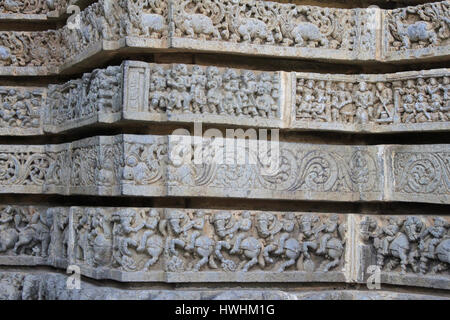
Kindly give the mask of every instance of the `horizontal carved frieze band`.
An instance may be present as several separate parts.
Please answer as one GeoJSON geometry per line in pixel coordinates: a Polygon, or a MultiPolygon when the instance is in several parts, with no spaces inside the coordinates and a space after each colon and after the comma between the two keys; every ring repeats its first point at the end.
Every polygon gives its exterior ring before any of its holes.
{"type": "Polygon", "coordinates": [[[413,7],[406,9],[384,10],[372,8],[362,9],[338,9],[250,0],[204,0],[200,1],[188,0],[178,1],[160,0],[147,2],[127,0],[118,2],[114,1],[100,0],[81,12],[76,20],[57,30],[30,32],[16,32],[2,31],[0,39],[0,70],[2,74],[52,74],[60,72],[102,50],[116,50],[127,47],[145,48],[151,51],[173,49],[239,54],[342,61],[395,61],[440,58],[448,59],[449,48],[449,5],[447,1],[413,7]]]}
{"type": "MultiPolygon", "coordinates": [[[[90,2],[94,2],[96,0],[4,0],[0,2],[0,21],[5,20],[9,21],[13,20],[30,22],[28,21],[44,21],[50,19],[57,19],[67,15],[67,11],[71,5],[78,5],[81,3],[85,4],[90,2]]],[[[74,11],[69,12],[73,13],[74,11]]]]}
{"type": "Polygon", "coordinates": [[[30,146],[22,145],[0,145],[0,193],[88,194],[97,195],[204,197],[261,198],[303,200],[354,201],[406,201],[440,203],[450,203],[449,154],[449,145],[373,146],[317,145],[261,140],[251,140],[215,137],[215,139],[186,136],[120,135],[107,137],[95,137],[61,145],[30,146]]]}
{"type": "Polygon", "coordinates": [[[381,272],[381,283],[393,283],[393,279],[404,285],[411,285],[411,279],[421,279],[419,286],[450,289],[449,256],[450,251],[448,233],[450,225],[448,217],[428,216],[373,216],[313,213],[153,208],[48,207],[5,206],[0,208],[0,264],[19,265],[51,265],[61,269],[71,265],[79,266],[83,275],[98,279],[111,279],[120,281],[193,282],[275,282],[279,281],[296,282],[363,282],[368,275],[365,268],[376,266],[381,272]]]}
{"type": "Polygon", "coordinates": [[[201,121],[206,124],[226,124],[236,126],[293,130],[324,130],[373,133],[416,131],[450,131],[450,73],[448,69],[444,69],[376,75],[337,75],[306,73],[264,72],[250,70],[178,64],[169,65],[127,61],[120,66],[113,66],[84,74],[82,78],[59,85],[51,85],[42,88],[30,87],[0,87],[0,135],[41,135],[47,133],[58,133],[85,126],[129,120],[137,121],[189,123],[201,121]]]}

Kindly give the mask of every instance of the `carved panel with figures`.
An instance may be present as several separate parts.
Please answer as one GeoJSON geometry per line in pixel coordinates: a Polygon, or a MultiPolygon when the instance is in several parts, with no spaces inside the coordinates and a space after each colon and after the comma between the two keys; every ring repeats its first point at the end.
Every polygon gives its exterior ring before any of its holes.
{"type": "Polygon", "coordinates": [[[302,282],[321,277],[319,281],[344,281],[344,266],[346,247],[346,218],[341,215],[260,212],[256,211],[232,211],[144,208],[92,208],[72,207],[74,226],[74,253],[73,262],[81,265],[83,274],[97,278],[108,278],[123,281],[161,281],[167,277],[167,282],[228,281],[277,281],[281,280],[302,282]]]}
{"type": "Polygon", "coordinates": [[[381,272],[381,282],[386,283],[419,286],[428,286],[443,289],[450,289],[450,219],[445,216],[415,216],[360,216],[359,220],[361,267],[363,274],[370,265],[378,267],[381,272]]]}

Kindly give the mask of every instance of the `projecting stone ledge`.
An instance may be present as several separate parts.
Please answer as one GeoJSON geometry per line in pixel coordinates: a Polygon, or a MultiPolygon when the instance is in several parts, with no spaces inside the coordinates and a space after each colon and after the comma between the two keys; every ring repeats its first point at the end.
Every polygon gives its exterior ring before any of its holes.
{"type": "Polygon", "coordinates": [[[152,1],[146,6],[144,2],[99,0],[81,12],[79,19],[58,30],[31,32],[3,32],[0,42],[0,75],[40,75],[78,72],[90,61],[125,52],[209,52],[227,54],[359,63],[376,62],[408,62],[449,60],[449,5],[448,1],[392,10],[383,10],[374,8],[360,9],[338,9],[250,0],[232,1],[205,0],[201,1],[152,1]]]}
{"type": "Polygon", "coordinates": [[[364,146],[318,145],[260,140],[221,138],[212,139],[187,136],[120,135],[105,137],[95,137],[67,144],[42,146],[10,145],[0,145],[1,193],[46,194],[159,197],[164,196],[187,197],[214,197],[256,199],[350,201],[407,201],[448,204],[450,191],[449,176],[448,145],[404,146],[364,146]]]}
{"type": "Polygon", "coordinates": [[[267,300],[389,300],[450,300],[448,295],[438,295],[414,293],[400,293],[391,291],[375,290],[341,290],[324,288],[312,291],[296,291],[273,288],[269,289],[243,289],[239,288],[229,289],[209,289],[197,290],[180,289],[174,290],[152,289],[129,289],[97,285],[91,281],[80,280],[80,289],[72,290],[67,287],[68,275],[53,273],[37,273],[30,274],[22,272],[3,271],[0,277],[0,300],[7,300],[137,300],[267,300]]]}
{"type": "Polygon", "coordinates": [[[309,282],[366,283],[369,277],[376,276],[379,283],[450,290],[449,256],[450,250],[450,241],[446,236],[450,226],[448,217],[430,216],[367,216],[352,214],[339,214],[222,210],[139,208],[63,207],[29,207],[7,206],[0,209],[3,236],[0,240],[0,265],[18,266],[29,265],[47,265],[59,268],[78,268],[82,275],[99,280],[108,279],[124,282],[213,283],[283,282],[304,283],[309,282]],[[29,242],[34,233],[39,233],[38,241],[29,242]]]}
{"type": "Polygon", "coordinates": [[[122,124],[128,121],[143,123],[181,123],[188,124],[200,121],[206,125],[226,125],[237,127],[269,128],[286,130],[298,130],[343,131],[358,133],[383,133],[433,131],[450,131],[450,73],[448,69],[443,69],[375,75],[347,75],[304,73],[272,72],[178,64],[154,64],[127,60],[120,66],[113,66],[84,74],[81,79],[72,80],[62,85],[51,85],[42,88],[30,87],[0,87],[0,96],[3,102],[0,106],[0,135],[40,135],[48,133],[60,133],[68,130],[111,123],[122,124]]]}

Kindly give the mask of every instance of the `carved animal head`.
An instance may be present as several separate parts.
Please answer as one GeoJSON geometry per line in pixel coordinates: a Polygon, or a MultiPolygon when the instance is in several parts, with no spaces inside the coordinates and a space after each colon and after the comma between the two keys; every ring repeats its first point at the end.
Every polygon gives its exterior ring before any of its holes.
{"type": "Polygon", "coordinates": [[[261,236],[266,237],[270,235],[270,230],[276,218],[275,217],[272,213],[267,212],[263,212],[258,214],[256,218],[257,222],[257,229],[261,236]]]}
{"type": "Polygon", "coordinates": [[[413,216],[409,216],[404,222],[403,224],[405,231],[406,235],[410,241],[414,242],[415,241],[419,238],[421,232],[424,227],[424,225],[422,221],[417,217],[413,216]]]}
{"type": "Polygon", "coordinates": [[[222,232],[226,230],[228,225],[229,225],[232,216],[230,212],[226,211],[222,211],[212,216],[210,220],[214,227],[216,232],[217,232],[220,236],[222,232]]]}
{"type": "Polygon", "coordinates": [[[188,220],[189,219],[186,213],[178,210],[169,210],[166,216],[169,223],[173,231],[177,234],[181,233],[181,228],[188,220]]]}
{"type": "Polygon", "coordinates": [[[316,224],[319,220],[320,219],[316,216],[311,214],[309,214],[301,216],[300,221],[300,229],[302,233],[308,237],[312,235],[313,233],[314,224],[316,224]]]}

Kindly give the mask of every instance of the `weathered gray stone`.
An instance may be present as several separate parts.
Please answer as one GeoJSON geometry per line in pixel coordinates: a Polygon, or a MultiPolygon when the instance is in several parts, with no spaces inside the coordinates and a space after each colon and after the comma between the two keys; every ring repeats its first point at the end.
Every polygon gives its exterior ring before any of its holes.
{"type": "Polygon", "coordinates": [[[357,222],[359,226],[359,234],[357,255],[362,263],[358,264],[360,281],[365,280],[375,272],[374,267],[379,268],[381,283],[399,285],[436,288],[450,290],[450,284],[450,254],[450,240],[448,236],[450,228],[450,219],[446,216],[409,216],[405,217],[399,216],[357,216],[357,222]]]}
{"type": "Polygon", "coordinates": [[[211,0],[195,1],[187,0],[181,1],[163,0],[144,2],[99,0],[81,12],[75,27],[72,21],[61,29],[46,31],[4,31],[0,41],[0,75],[42,75],[76,71],[79,65],[87,59],[97,56],[101,53],[111,55],[127,48],[151,53],[161,51],[217,52],[255,56],[286,57],[299,59],[370,62],[377,61],[383,62],[448,59],[448,2],[444,1],[437,4],[426,4],[414,7],[407,12],[403,9],[385,10],[376,8],[358,9],[339,9],[297,5],[255,0],[225,1],[211,0]]]}
{"type": "Polygon", "coordinates": [[[7,0],[0,3],[0,21],[15,21],[38,22],[42,22],[62,19],[67,16],[66,10],[68,9],[70,5],[78,5],[93,2],[93,0],[41,0],[27,1],[7,0]]]}
{"type": "Polygon", "coordinates": [[[0,265],[17,266],[46,265],[64,269],[70,265],[79,267],[82,275],[99,280],[108,279],[123,282],[211,283],[307,283],[311,282],[364,283],[375,280],[380,285],[386,284],[410,287],[424,287],[450,290],[448,233],[450,226],[448,217],[430,216],[367,216],[351,214],[325,214],[315,213],[154,208],[44,207],[6,206],[1,209],[0,265]]]}
{"type": "Polygon", "coordinates": [[[450,1],[426,3],[422,0],[394,0],[394,5],[382,0],[370,2],[394,9],[380,9],[362,1],[320,0],[302,1],[224,0],[0,0],[0,140],[0,299],[450,299],[450,219],[444,208],[450,204],[450,154],[445,133],[450,131],[450,69],[435,69],[450,58],[450,1]],[[343,139],[331,136],[332,132],[340,132],[343,139]],[[142,60],[119,62],[122,58],[142,60]]]}
{"type": "Polygon", "coordinates": [[[416,293],[400,293],[391,291],[373,290],[362,291],[358,290],[329,290],[325,289],[313,291],[285,291],[281,289],[209,289],[195,290],[181,289],[177,290],[157,289],[121,289],[113,287],[107,287],[81,281],[80,288],[72,290],[67,287],[68,276],[54,273],[41,273],[31,274],[16,272],[1,272],[0,277],[0,291],[3,299],[16,300],[133,300],[252,300],[449,300],[449,295],[436,295],[416,293]]]}
{"type": "Polygon", "coordinates": [[[258,199],[264,198],[302,200],[355,201],[410,201],[449,204],[448,145],[391,146],[387,145],[369,146],[320,145],[286,142],[222,138],[215,132],[212,136],[203,138],[180,135],[161,136],[151,135],[126,135],[94,137],[62,145],[0,146],[0,165],[3,170],[0,182],[3,186],[0,193],[28,193],[140,196],[211,197],[258,199]]]}
{"type": "Polygon", "coordinates": [[[45,133],[59,133],[78,128],[127,121],[166,123],[190,123],[200,121],[207,125],[215,124],[262,128],[273,128],[289,130],[345,131],[359,133],[388,133],[418,131],[450,131],[450,96],[448,92],[450,84],[450,74],[448,69],[444,69],[376,75],[337,75],[306,73],[262,72],[229,68],[221,68],[179,64],[152,64],[135,61],[126,61],[120,66],[114,66],[84,74],[81,79],[71,80],[61,85],[50,85],[46,87],[2,87],[0,92],[3,102],[0,111],[0,135],[41,135],[45,133]]]}

